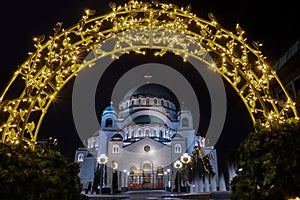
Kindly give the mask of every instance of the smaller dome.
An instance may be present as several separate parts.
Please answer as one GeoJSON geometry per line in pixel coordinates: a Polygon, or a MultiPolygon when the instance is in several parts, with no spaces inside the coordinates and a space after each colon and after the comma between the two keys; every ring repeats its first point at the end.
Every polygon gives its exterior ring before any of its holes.
{"type": "Polygon", "coordinates": [[[111,139],[115,141],[123,141],[123,137],[118,133],[114,135],[113,135],[111,139]]]}
{"type": "Polygon", "coordinates": [[[108,113],[117,113],[117,112],[116,108],[111,105],[109,106],[108,106],[103,110],[103,114],[108,113]]]}

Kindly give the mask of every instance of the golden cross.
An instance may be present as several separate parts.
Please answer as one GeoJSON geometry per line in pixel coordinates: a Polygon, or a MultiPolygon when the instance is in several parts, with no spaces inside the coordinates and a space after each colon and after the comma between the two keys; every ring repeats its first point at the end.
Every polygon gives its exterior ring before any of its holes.
{"type": "Polygon", "coordinates": [[[148,74],[143,77],[146,78],[147,82],[146,80],[146,83],[149,83],[149,81],[152,77],[153,76],[149,75],[149,73],[146,73],[148,74]]]}

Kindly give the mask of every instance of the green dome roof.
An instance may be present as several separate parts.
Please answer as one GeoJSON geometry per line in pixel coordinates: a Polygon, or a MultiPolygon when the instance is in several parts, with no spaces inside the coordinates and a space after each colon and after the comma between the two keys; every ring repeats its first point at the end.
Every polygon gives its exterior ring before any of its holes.
{"type": "Polygon", "coordinates": [[[104,112],[111,112],[109,111],[113,112],[116,112],[116,110],[113,106],[109,105],[111,106],[107,106],[104,110],[104,112]]]}
{"type": "Polygon", "coordinates": [[[165,122],[159,118],[151,115],[141,115],[143,116],[139,116],[134,119],[133,119],[132,123],[137,124],[154,124],[165,125],[165,122]]]}

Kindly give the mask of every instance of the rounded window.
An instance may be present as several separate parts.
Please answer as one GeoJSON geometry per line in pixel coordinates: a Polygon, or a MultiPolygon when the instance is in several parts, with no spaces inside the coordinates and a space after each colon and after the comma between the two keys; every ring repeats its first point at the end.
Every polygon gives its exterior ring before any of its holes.
{"type": "Polygon", "coordinates": [[[144,150],[145,152],[149,152],[150,151],[150,147],[151,146],[148,145],[144,146],[144,150]]]}

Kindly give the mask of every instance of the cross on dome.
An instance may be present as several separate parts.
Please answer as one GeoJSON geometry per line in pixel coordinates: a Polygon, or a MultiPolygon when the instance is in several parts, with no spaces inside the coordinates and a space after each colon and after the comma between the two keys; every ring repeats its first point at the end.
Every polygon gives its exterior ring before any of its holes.
{"type": "Polygon", "coordinates": [[[153,77],[148,73],[146,73],[148,74],[143,77],[146,79],[146,83],[149,83],[151,78],[153,77]]]}

